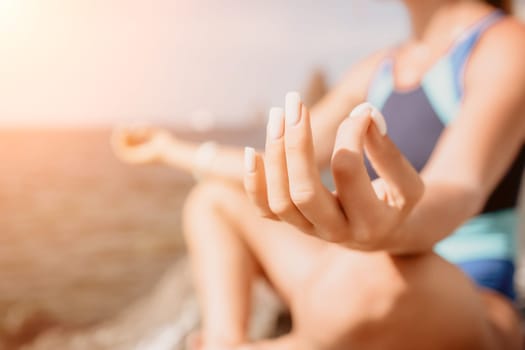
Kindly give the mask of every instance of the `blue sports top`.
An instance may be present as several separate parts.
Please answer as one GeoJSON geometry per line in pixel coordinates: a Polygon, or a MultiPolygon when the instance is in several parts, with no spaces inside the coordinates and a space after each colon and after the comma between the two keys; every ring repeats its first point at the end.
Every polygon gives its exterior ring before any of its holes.
{"type": "MultiPolygon", "coordinates": [[[[399,90],[395,88],[393,71],[394,61],[392,57],[387,57],[379,66],[369,88],[368,101],[383,111],[389,129],[388,135],[417,170],[421,171],[428,160],[442,132],[456,117],[462,102],[464,91],[464,75],[465,67],[472,51],[479,39],[489,27],[505,16],[501,11],[495,11],[482,19],[461,35],[450,49],[424,76],[418,86],[409,90],[399,90]]],[[[490,197],[480,215],[473,218],[456,230],[454,234],[439,243],[435,249],[437,253],[453,263],[487,259],[496,259],[513,260],[515,256],[515,234],[517,227],[517,219],[516,206],[520,182],[525,162],[525,147],[520,152],[513,164],[490,197]]],[[[367,160],[366,165],[372,179],[377,176],[367,160]]]]}

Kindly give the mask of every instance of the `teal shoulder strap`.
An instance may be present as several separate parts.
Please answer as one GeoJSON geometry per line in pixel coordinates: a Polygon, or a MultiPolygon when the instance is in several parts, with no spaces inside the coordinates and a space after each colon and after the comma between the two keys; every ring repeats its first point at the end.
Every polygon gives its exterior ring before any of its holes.
{"type": "Polygon", "coordinates": [[[375,106],[381,110],[385,104],[386,101],[394,89],[394,83],[392,71],[393,62],[391,58],[388,57],[382,61],[378,68],[374,77],[371,82],[369,87],[367,100],[375,106]]]}

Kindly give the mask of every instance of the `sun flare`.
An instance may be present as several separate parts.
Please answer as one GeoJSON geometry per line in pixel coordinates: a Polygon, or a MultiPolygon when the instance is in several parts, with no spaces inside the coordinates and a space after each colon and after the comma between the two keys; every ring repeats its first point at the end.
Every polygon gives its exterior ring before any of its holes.
{"type": "Polygon", "coordinates": [[[23,1],[17,0],[0,0],[0,30],[2,31],[15,29],[14,28],[19,21],[22,10],[23,5],[23,1]]]}

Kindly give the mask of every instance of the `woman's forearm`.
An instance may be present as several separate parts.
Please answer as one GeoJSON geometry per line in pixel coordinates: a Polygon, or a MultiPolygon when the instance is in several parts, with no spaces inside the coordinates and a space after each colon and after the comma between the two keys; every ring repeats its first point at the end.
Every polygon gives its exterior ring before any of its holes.
{"type": "Polygon", "coordinates": [[[396,255],[416,254],[431,251],[436,243],[450,235],[458,227],[470,218],[478,213],[483,203],[483,197],[479,189],[473,188],[469,189],[459,184],[432,182],[426,185],[425,193],[420,201],[399,228],[393,235],[393,240],[389,252],[396,255]]]}
{"type": "Polygon", "coordinates": [[[211,178],[219,178],[225,180],[242,183],[243,169],[243,153],[241,149],[221,145],[208,142],[202,143],[195,143],[172,138],[162,149],[161,154],[161,161],[165,164],[192,174],[200,179],[211,178]]]}

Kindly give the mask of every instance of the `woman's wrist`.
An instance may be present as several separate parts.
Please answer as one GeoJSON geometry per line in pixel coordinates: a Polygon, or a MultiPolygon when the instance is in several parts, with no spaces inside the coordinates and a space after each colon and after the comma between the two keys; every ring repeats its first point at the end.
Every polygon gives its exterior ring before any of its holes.
{"type": "Polygon", "coordinates": [[[386,252],[393,255],[402,255],[407,254],[408,249],[407,240],[407,234],[405,230],[400,228],[391,231],[381,239],[370,242],[357,242],[353,239],[346,242],[341,243],[342,245],[354,250],[357,250],[367,252],[376,252],[381,251],[386,252]]]}
{"type": "Polygon", "coordinates": [[[411,250],[408,243],[408,233],[406,229],[402,225],[392,232],[389,241],[385,245],[385,249],[389,254],[394,255],[404,255],[411,254],[410,252],[411,250]]]}
{"type": "Polygon", "coordinates": [[[424,232],[415,231],[414,229],[410,229],[407,225],[401,225],[396,231],[392,233],[392,238],[387,245],[385,250],[391,255],[398,256],[419,254],[428,252],[433,250],[434,243],[425,239],[424,232]]]}
{"type": "Polygon", "coordinates": [[[158,158],[161,163],[185,170],[190,171],[191,173],[192,165],[192,159],[194,159],[195,149],[198,147],[180,140],[168,133],[162,133],[157,136],[157,154],[158,158]]]}

